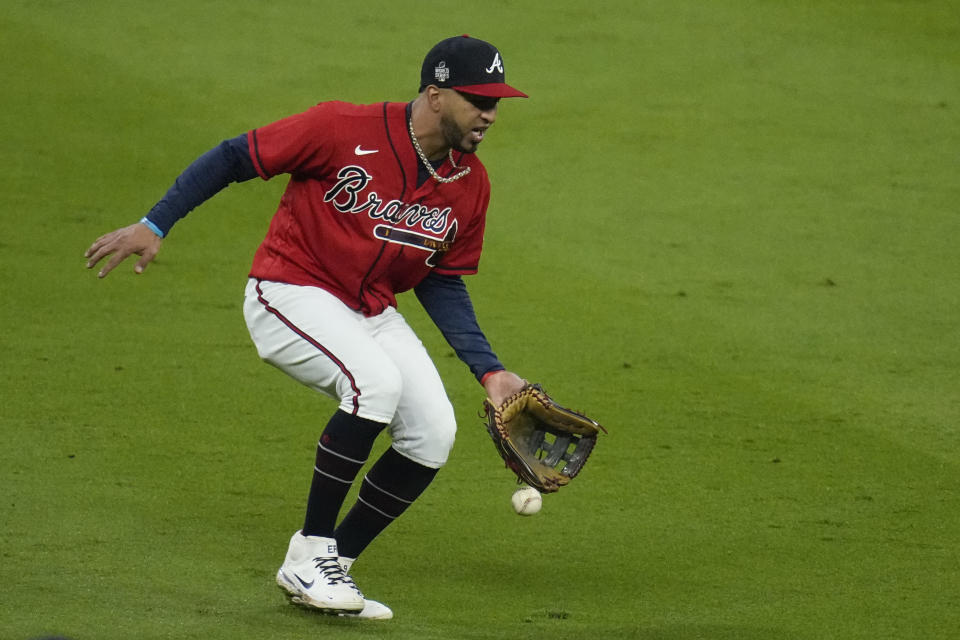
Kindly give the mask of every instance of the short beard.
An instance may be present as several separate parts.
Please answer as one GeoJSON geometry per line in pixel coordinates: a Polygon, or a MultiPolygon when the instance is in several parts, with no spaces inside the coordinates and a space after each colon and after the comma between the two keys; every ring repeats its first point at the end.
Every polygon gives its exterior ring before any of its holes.
{"type": "Polygon", "coordinates": [[[440,123],[442,134],[447,145],[454,150],[463,153],[474,153],[476,150],[476,145],[469,149],[464,147],[464,141],[467,136],[453,120],[442,115],[440,123]]]}

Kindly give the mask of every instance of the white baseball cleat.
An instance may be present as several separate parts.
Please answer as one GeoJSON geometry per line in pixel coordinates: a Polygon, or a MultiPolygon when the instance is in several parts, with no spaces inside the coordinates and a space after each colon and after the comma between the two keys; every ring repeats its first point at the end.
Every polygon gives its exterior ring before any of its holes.
{"type": "Polygon", "coordinates": [[[393,618],[393,613],[391,609],[385,605],[377,601],[364,599],[364,605],[362,610],[358,612],[341,612],[337,614],[340,616],[360,619],[381,620],[388,620],[393,618]]]}
{"type": "MultiPolygon", "coordinates": [[[[360,619],[379,620],[388,620],[393,618],[393,613],[391,609],[385,605],[377,601],[364,599],[364,606],[362,610],[358,612],[343,613],[337,614],[343,617],[348,617],[360,619]]],[[[345,574],[348,574],[356,558],[339,557],[339,562],[345,574]]]]}
{"type": "Polygon", "coordinates": [[[366,606],[363,595],[339,563],[335,539],[315,536],[303,536],[299,530],[292,536],[285,560],[277,574],[277,583],[286,593],[294,603],[331,613],[348,613],[361,614],[366,606]]]}

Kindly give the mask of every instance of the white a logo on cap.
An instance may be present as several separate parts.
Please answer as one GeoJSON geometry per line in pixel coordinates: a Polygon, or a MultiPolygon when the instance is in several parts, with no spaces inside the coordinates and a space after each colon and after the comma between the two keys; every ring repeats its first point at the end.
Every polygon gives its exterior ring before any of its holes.
{"type": "Polygon", "coordinates": [[[493,61],[490,67],[486,68],[486,72],[489,74],[494,72],[495,68],[499,73],[503,74],[504,72],[502,64],[500,57],[499,52],[497,52],[493,61]]]}
{"type": "Polygon", "coordinates": [[[445,61],[440,61],[435,69],[435,79],[439,82],[444,82],[449,79],[450,75],[450,70],[446,66],[445,61]]]}

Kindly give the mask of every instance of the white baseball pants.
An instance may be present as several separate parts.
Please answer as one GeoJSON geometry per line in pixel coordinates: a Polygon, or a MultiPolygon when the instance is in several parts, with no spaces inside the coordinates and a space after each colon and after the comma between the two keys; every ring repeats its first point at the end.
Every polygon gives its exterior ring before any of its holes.
{"type": "Polygon", "coordinates": [[[436,368],[420,340],[395,308],[389,307],[377,316],[367,317],[349,308],[331,293],[319,288],[250,279],[245,292],[244,315],[249,332],[261,358],[310,388],[339,400],[341,410],[367,419],[385,423],[396,450],[426,467],[439,468],[446,462],[453,445],[456,428],[454,413],[436,368]]]}

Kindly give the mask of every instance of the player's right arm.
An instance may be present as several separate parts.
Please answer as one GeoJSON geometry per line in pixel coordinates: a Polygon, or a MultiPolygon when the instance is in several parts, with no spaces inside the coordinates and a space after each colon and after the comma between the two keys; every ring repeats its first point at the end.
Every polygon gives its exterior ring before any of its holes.
{"type": "Polygon", "coordinates": [[[139,255],[140,259],[134,267],[135,273],[141,273],[157,254],[164,238],[176,222],[198,206],[233,182],[241,182],[258,176],[249,152],[246,133],[235,138],[223,142],[198,158],[181,174],[165,195],[140,222],[113,231],[98,238],[85,253],[87,269],[95,267],[100,261],[109,256],[108,260],[98,273],[98,277],[103,278],[114,268],[130,255],[139,255]]]}

